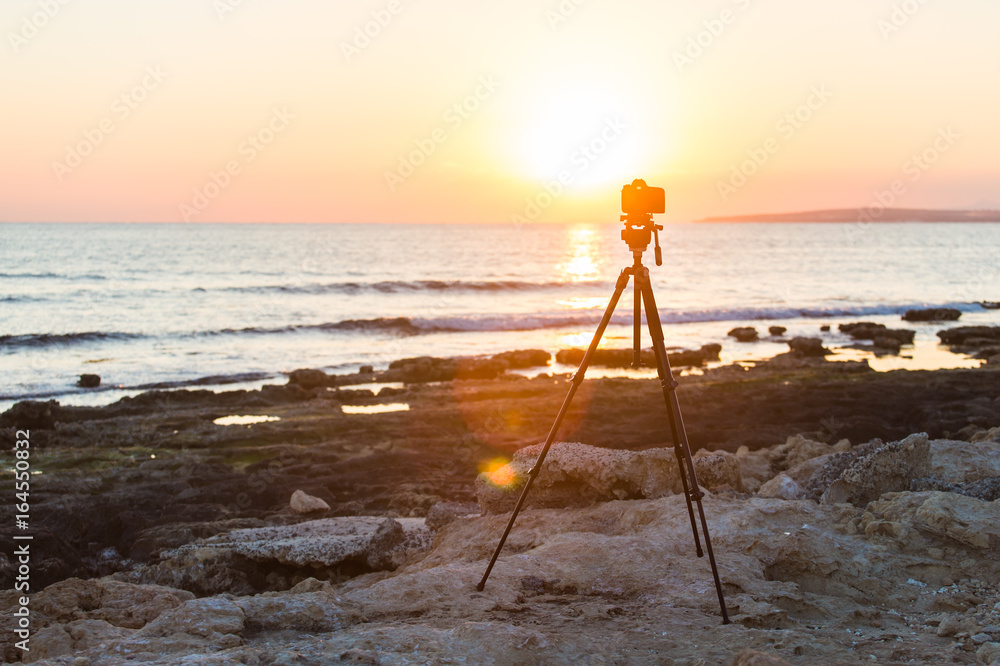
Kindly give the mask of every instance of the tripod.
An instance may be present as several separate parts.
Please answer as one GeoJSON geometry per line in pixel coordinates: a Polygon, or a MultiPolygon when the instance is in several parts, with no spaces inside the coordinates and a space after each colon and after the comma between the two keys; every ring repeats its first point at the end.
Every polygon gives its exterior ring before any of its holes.
{"type": "Polygon", "coordinates": [[[698,485],[693,461],[676,393],[677,383],[673,377],[665,347],[662,328],[655,302],[648,270],[642,263],[642,255],[648,246],[651,234],[656,234],[655,255],[657,266],[662,264],[661,250],[658,241],[658,231],[663,227],[652,223],[651,213],[632,213],[622,217],[626,228],[620,233],[634,255],[634,264],[622,270],[617,280],[615,290],[546,439],[537,460],[531,469],[516,505],[477,590],[482,591],[519,513],[534,480],[537,476],[564,417],[589,365],[631,276],[635,278],[633,332],[633,367],[638,367],[640,362],[640,314],[644,305],[660,382],[665,400],[674,447],[698,557],[703,556],[694,510],[696,504],[712,571],[724,624],[728,624],[729,620],[702,502],[703,494],[698,485]]]}

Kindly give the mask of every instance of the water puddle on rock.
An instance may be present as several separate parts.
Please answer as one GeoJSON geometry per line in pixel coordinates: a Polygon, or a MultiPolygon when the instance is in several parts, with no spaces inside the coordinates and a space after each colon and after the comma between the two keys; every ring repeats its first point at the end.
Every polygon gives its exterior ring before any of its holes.
{"type": "Polygon", "coordinates": [[[280,417],[257,415],[231,415],[213,420],[213,424],[226,426],[231,425],[249,425],[267,422],[279,421],[280,417]]]}
{"type": "Polygon", "coordinates": [[[396,412],[409,411],[410,407],[407,403],[386,403],[388,404],[366,405],[342,405],[343,414],[376,414],[396,412]]]}

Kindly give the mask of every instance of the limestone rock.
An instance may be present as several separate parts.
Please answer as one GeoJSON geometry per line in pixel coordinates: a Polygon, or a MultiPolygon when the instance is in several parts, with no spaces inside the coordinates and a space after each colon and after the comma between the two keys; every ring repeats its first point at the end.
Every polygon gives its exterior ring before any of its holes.
{"type": "MultiPolygon", "coordinates": [[[[949,483],[959,483],[972,482],[1000,476],[1000,456],[996,442],[988,441],[989,431],[984,437],[972,442],[945,440],[934,440],[929,443],[931,460],[928,475],[949,483]]],[[[994,429],[999,433],[1000,429],[994,429]]]]}
{"type": "Polygon", "coordinates": [[[727,334],[728,336],[736,338],[740,342],[755,342],[758,338],[758,331],[753,327],[737,327],[730,330],[727,334]]]}
{"type": "Polygon", "coordinates": [[[273,561],[296,566],[318,565],[331,566],[348,560],[362,563],[372,569],[382,569],[391,566],[391,551],[404,541],[404,531],[399,522],[390,518],[370,517],[342,517],[317,520],[286,526],[236,530],[204,541],[202,546],[227,549],[237,554],[256,561],[273,561]]]}
{"type": "Polygon", "coordinates": [[[755,650],[750,648],[746,648],[738,653],[732,662],[730,666],[791,666],[790,662],[776,655],[755,650]]]}
{"type": "Polygon", "coordinates": [[[101,385],[101,376],[94,374],[80,374],[77,385],[84,388],[95,388],[101,385]]]}
{"type": "Polygon", "coordinates": [[[696,477],[700,486],[710,490],[726,486],[741,492],[745,490],[742,481],[742,476],[738,460],[735,455],[727,452],[715,452],[705,455],[699,455],[704,452],[700,451],[693,459],[696,477]]]}
{"type": "MultiPolygon", "coordinates": [[[[879,440],[874,440],[857,451],[849,454],[841,454],[849,457],[841,460],[847,463],[845,468],[822,494],[820,501],[825,504],[848,502],[860,506],[878,498],[883,493],[908,489],[913,479],[926,476],[930,461],[928,438],[924,432],[907,437],[897,442],[883,443],[879,440]]],[[[828,465],[837,461],[832,458],[828,465]]]]}
{"type": "Polygon", "coordinates": [[[976,433],[971,439],[970,441],[974,443],[985,442],[989,442],[1000,443],[1000,427],[995,427],[988,430],[976,433]]]}
{"type": "Polygon", "coordinates": [[[976,652],[977,663],[993,665],[1000,661],[1000,642],[985,642],[976,652]]]}
{"type": "Polygon", "coordinates": [[[552,355],[547,351],[536,349],[529,349],[527,350],[517,350],[494,355],[492,359],[506,364],[508,368],[523,369],[548,365],[552,355]]]}
{"type": "Polygon", "coordinates": [[[141,636],[161,637],[179,633],[210,639],[224,634],[238,634],[243,631],[245,616],[243,610],[230,600],[223,598],[204,598],[191,600],[176,608],[163,613],[140,630],[141,636]]]}
{"type": "Polygon", "coordinates": [[[299,489],[292,494],[290,501],[290,506],[292,510],[299,514],[307,514],[312,512],[329,510],[330,506],[324,500],[310,495],[299,489]]]}
{"type": "Polygon", "coordinates": [[[878,324],[871,322],[856,322],[854,323],[842,324],[838,325],[839,330],[849,335],[856,340],[872,340],[878,346],[912,344],[916,332],[909,329],[889,329],[883,324],[878,324]],[[881,345],[877,342],[881,338],[881,345]]]}
{"type": "Polygon", "coordinates": [[[77,620],[101,620],[113,625],[128,628],[140,628],[167,610],[172,609],[193,598],[192,593],[155,585],[136,585],[107,579],[89,580],[71,578],[49,586],[35,596],[32,605],[37,614],[53,622],[71,622],[77,620]]]}
{"type": "Polygon", "coordinates": [[[954,308],[926,308],[907,310],[901,318],[905,321],[921,322],[938,321],[955,321],[959,319],[961,315],[961,311],[954,308]]]}
{"type": "Polygon", "coordinates": [[[782,472],[772,479],[761,486],[757,493],[760,497],[773,498],[777,498],[789,500],[802,499],[806,498],[806,493],[800,485],[786,473],[782,472]]]}
{"type": "Polygon", "coordinates": [[[824,347],[821,339],[812,337],[796,337],[787,342],[791,352],[806,357],[824,357],[834,352],[824,347]]]}
{"type": "Polygon", "coordinates": [[[289,373],[288,385],[296,385],[307,390],[319,387],[324,387],[330,385],[331,378],[321,370],[315,369],[298,369],[289,373]]]}
{"type": "Polygon", "coordinates": [[[359,621],[361,617],[356,613],[343,610],[336,596],[327,585],[327,589],[295,594],[277,593],[271,592],[253,596],[239,597],[234,600],[244,613],[246,630],[254,632],[282,630],[291,630],[307,632],[323,632],[338,631],[359,621]]]}
{"type": "Polygon", "coordinates": [[[429,530],[437,530],[459,517],[474,515],[478,515],[480,511],[478,504],[474,503],[452,502],[440,502],[433,505],[428,511],[426,519],[426,525],[429,530]]]}
{"type": "Polygon", "coordinates": [[[917,493],[889,493],[869,505],[861,524],[864,529],[874,521],[889,521],[919,532],[931,543],[942,543],[946,546],[982,551],[992,557],[1000,553],[1000,505],[951,493],[930,491],[917,493]]]}
{"type": "Polygon", "coordinates": [[[1000,326],[960,326],[938,332],[937,336],[943,344],[954,346],[981,346],[986,343],[993,342],[1000,342],[1000,326]]]}
{"type": "MultiPolygon", "coordinates": [[[[527,506],[547,507],[585,506],[600,501],[662,497],[669,494],[680,492],[682,488],[678,465],[672,449],[651,449],[639,452],[607,449],[576,443],[553,443],[526,501],[527,506]]],[[[478,504],[484,513],[501,513],[511,510],[541,449],[541,444],[523,448],[515,453],[512,462],[493,472],[481,474],[475,482],[478,504]]],[[[694,459],[699,484],[710,490],[725,484],[743,491],[738,459],[731,454],[714,453],[694,459]]]]}
{"type": "Polygon", "coordinates": [[[769,335],[774,336],[782,336],[787,330],[787,328],[782,326],[773,325],[768,327],[769,335]]]}

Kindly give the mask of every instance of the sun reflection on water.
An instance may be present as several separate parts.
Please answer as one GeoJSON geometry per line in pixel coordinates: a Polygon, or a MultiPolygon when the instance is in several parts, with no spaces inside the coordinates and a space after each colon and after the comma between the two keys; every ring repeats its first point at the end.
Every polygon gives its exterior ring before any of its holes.
{"type": "Polygon", "coordinates": [[[557,267],[564,278],[572,282],[580,282],[594,280],[600,277],[597,262],[597,237],[593,228],[581,227],[572,229],[569,234],[568,242],[570,247],[566,261],[557,267]]]}

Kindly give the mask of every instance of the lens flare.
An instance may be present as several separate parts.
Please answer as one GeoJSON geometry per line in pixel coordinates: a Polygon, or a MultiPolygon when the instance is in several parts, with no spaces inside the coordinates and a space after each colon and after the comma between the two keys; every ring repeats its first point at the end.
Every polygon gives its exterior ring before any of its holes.
{"type": "Polygon", "coordinates": [[[517,480],[517,475],[509,463],[505,458],[495,458],[490,460],[482,462],[479,467],[480,471],[486,475],[490,482],[495,486],[504,488],[513,485],[517,480]]]}

